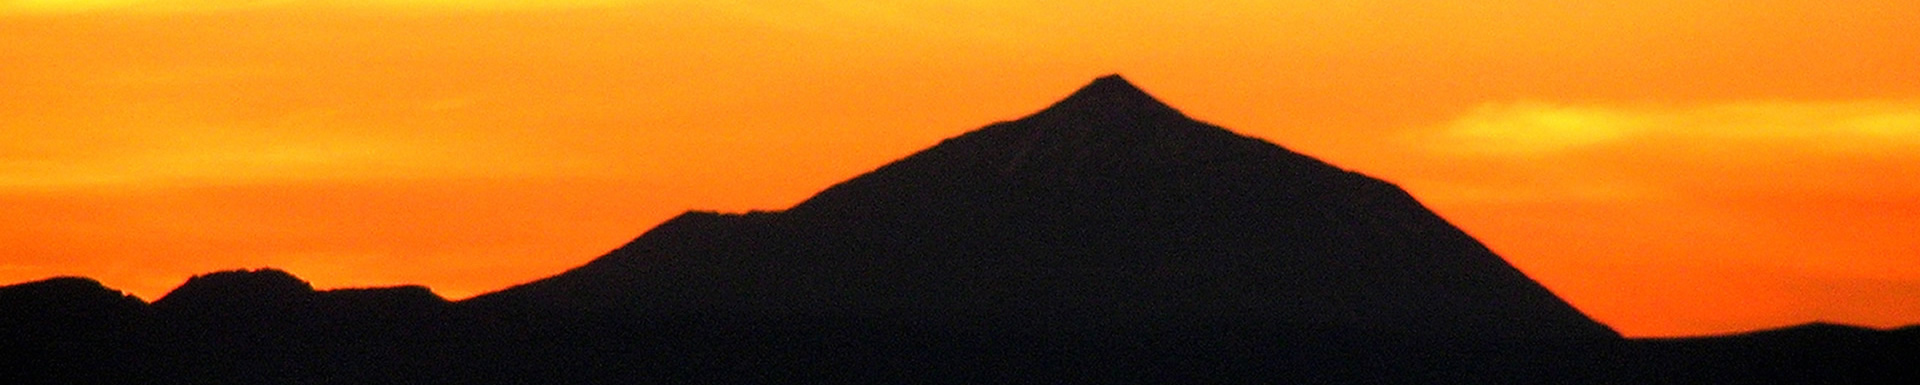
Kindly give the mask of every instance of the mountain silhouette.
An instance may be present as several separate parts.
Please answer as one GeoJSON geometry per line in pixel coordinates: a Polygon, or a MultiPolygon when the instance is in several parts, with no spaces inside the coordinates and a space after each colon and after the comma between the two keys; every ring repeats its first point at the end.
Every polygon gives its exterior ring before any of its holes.
{"type": "MultiPolygon", "coordinates": [[[[69,319],[94,319],[102,317],[129,318],[145,310],[146,303],[136,297],[106,287],[93,279],[78,277],[59,277],[44,280],[0,287],[0,308],[19,311],[0,313],[0,322],[24,322],[29,314],[36,318],[69,319]]],[[[9,323],[0,325],[24,327],[26,326],[9,323]]]]}
{"type": "Polygon", "coordinates": [[[148,312],[147,304],[136,297],[106,287],[92,279],[76,277],[61,277],[15,285],[0,287],[0,330],[17,331],[33,331],[29,333],[3,333],[0,337],[23,341],[61,341],[75,343],[106,340],[114,337],[148,312]]]}
{"type": "Polygon", "coordinates": [[[151,304],[84,278],[60,278],[0,287],[0,384],[140,383],[145,384],[487,384],[768,383],[873,384],[1458,383],[1537,384],[1920,383],[1920,325],[1889,331],[1819,323],[1729,336],[1628,340],[1582,314],[1393,185],[1186,116],[1119,77],[1108,75],[1029,117],[987,125],[829,188],[789,209],[771,212],[681,214],[590,263],[551,277],[453,303],[420,286],[322,290],[281,269],[233,270],[196,276],[151,304]]]}
{"type": "Polygon", "coordinates": [[[306,300],[315,293],[314,288],[308,283],[284,271],[276,269],[260,269],[256,270],[232,270],[194,276],[182,285],[154,302],[152,306],[163,311],[200,312],[229,312],[255,307],[278,307],[306,300]]]}
{"type": "Polygon", "coordinates": [[[318,291],[309,283],[282,270],[268,268],[255,270],[233,270],[195,276],[179,287],[152,303],[152,308],[162,317],[210,317],[228,319],[249,316],[296,317],[305,312],[334,313],[338,310],[353,310],[381,314],[420,312],[453,305],[423,286],[403,286],[376,288],[355,288],[318,291]]]}
{"type": "Polygon", "coordinates": [[[1269,328],[1305,328],[1455,339],[1615,339],[1615,332],[1592,321],[1391,184],[1189,118],[1116,75],[1098,79],[1050,107],[1022,119],[986,126],[832,187],[786,211],[740,215],[691,213],[675,218],[616,251],[571,272],[475,299],[476,303],[568,303],[660,313],[948,316],[1001,320],[1028,325],[1195,325],[1228,323],[1269,328]]]}
{"type": "Polygon", "coordinates": [[[344,289],[317,291],[307,282],[278,269],[224,271],[196,276],[151,304],[82,278],[60,278],[0,288],[0,374],[0,383],[147,383],[151,384],[258,383],[310,383],[322,378],[333,383],[427,383],[453,362],[444,351],[460,347],[447,341],[464,339],[445,330],[465,324],[454,312],[453,304],[421,286],[344,289]]]}

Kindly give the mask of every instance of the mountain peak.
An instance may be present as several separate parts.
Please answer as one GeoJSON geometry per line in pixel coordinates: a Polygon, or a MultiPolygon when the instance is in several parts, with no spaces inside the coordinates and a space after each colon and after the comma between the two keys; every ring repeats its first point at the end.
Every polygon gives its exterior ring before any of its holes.
{"type": "Polygon", "coordinates": [[[289,301],[314,293],[313,286],[285,271],[269,268],[254,270],[232,270],[194,276],[185,283],[154,302],[154,306],[162,308],[217,306],[234,306],[250,303],[277,303],[289,301]]]}
{"type": "Polygon", "coordinates": [[[491,295],[483,301],[595,304],[642,313],[713,312],[754,315],[845,311],[939,318],[953,315],[1018,323],[1242,322],[1272,325],[1326,325],[1361,333],[1393,333],[1440,338],[1617,338],[1393,185],[1185,116],[1117,75],[1101,77],[1037,114],[983,127],[834,186],[783,212],[758,216],[684,215],[594,262],[565,274],[491,295]]]}
{"type": "Polygon", "coordinates": [[[1134,120],[1146,118],[1184,117],[1180,112],[1152,96],[1118,74],[1112,74],[1095,79],[1066,98],[1037,114],[1038,116],[1055,115],[1074,115],[1095,117],[1100,121],[1111,121],[1134,120]]]}
{"type": "Polygon", "coordinates": [[[1095,79],[1088,85],[1075,93],[1099,92],[1112,93],[1127,93],[1136,94],[1140,96],[1146,96],[1145,92],[1141,90],[1121,75],[1117,74],[1109,74],[1095,79]]]}
{"type": "Polygon", "coordinates": [[[0,308],[17,309],[21,306],[82,306],[86,304],[112,304],[136,307],[144,306],[144,302],[138,298],[107,287],[93,279],[81,277],[57,277],[39,281],[4,286],[0,286],[0,308]]]}

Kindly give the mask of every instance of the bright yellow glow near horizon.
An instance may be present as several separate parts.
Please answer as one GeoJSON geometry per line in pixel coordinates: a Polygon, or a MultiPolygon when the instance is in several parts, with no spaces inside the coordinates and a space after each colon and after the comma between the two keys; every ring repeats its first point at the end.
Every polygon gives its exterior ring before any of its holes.
{"type": "Polygon", "coordinates": [[[1734,332],[1820,320],[1886,327],[1920,323],[1920,164],[1920,38],[1913,33],[1920,3],[1890,0],[1728,2],[1710,1],[1353,1],[924,2],[604,0],[562,1],[330,0],[247,1],[0,1],[0,224],[0,285],[67,275],[89,276],[152,301],[196,272],[280,266],[324,288],[422,283],[451,298],[468,297],[576,267],[684,210],[781,209],[833,184],[968,130],[1035,111],[1097,76],[1118,72],[1192,116],[1400,184],[1577,307],[1631,336],[1660,336],[1734,332]]]}
{"type": "Polygon", "coordinates": [[[429,9],[498,11],[597,8],[632,6],[673,2],[685,0],[557,0],[547,1],[525,0],[15,0],[0,3],[0,12],[35,14],[50,14],[104,12],[169,13],[219,12],[226,11],[291,7],[353,8],[368,9],[429,9]]]}

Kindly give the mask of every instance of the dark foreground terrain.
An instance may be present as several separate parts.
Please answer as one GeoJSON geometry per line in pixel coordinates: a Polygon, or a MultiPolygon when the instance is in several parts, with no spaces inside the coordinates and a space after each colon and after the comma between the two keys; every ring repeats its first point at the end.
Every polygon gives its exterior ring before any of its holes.
{"type": "Polygon", "coordinates": [[[1484,383],[1901,384],[1920,379],[1920,327],[1886,331],[1820,324],[1723,337],[1644,340],[1526,341],[1463,344],[1287,325],[1252,325],[1221,322],[1183,328],[1110,325],[1075,327],[1020,325],[963,320],[798,317],[784,318],[662,317],[585,311],[504,313],[443,301],[418,288],[313,292],[280,271],[216,273],[202,279],[247,279],[249,289],[281,290],[271,295],[247,294],[247,302],[146,304],[83,279],[57,279],[0,289],[0,382],[15,384],[156,383],[207,384],[325,383],[348,384],[387,383],[506,384],[543,383],[1484,383]]]}
{"type": "Polygon", "coordinates": [[[1920,329],[1878,330],[1821,324],[1711,338],[1632,340],[1585,316],[1393,185],[1186,117],[1112,75],[1029,117],[987,126],[825,190],[790,210],[741,214],[686,213],[590,263],[550,278],[453,303],[420,286],[318,291],[289,273],[270,269],[203,274],[150,304],[84,278],[61,278],[0,288],[0,383],[355,383],[1609,383],[1920,383],[1920,329]]]}

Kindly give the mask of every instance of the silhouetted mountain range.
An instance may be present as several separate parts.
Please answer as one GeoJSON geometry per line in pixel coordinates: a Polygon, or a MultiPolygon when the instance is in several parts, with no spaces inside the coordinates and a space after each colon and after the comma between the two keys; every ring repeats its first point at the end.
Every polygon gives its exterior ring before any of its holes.
{"type": "Polygon", "coordinates": [[[478,298],[473,302],[518,307],[553,301],[656,313],[717,312],[761,316],[792,313],[893,314],[914,318],[944,315],[1022,323],[1153,325],[1157,323],[1284,325],[1446,338],[1618,338],[1612,331],[1582,315],[1391,184],[1337,168],[1277,146],[1187,118],[1118,77],[1110,75],[1028,118],[988,126],[835,186],[785,212],[740,216],[694,213],[677,218],[604,257],[565,274],[478,298]]]}
{"type": "Polygon", "coordinates": [[[453,304],[418,286],[318,291],[287,272],[269,269],[200,275],[150,305],[80,277],[0,287],[0,382],[11,383],[1666,383],[1896,383],[1920,380],[1920,328],[1884,331],[1823,324],[1715,338],[1628,340],[1582,314],[1393,185],[1186,117],[1117,76],[1108,75],[1030,117],[989,125],[832,187],[786,211],[737,214],[691,212],[669,220],[617,250],[559,275],[453,304]]]}

